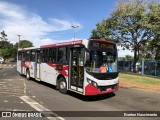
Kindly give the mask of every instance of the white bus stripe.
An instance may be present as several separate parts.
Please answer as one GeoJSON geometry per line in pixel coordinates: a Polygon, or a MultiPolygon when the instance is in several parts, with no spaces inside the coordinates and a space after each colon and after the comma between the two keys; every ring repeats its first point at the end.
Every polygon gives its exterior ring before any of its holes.
{"type": "Polygon", "coordinates": [[[56,117],[46,117],[47,119],[52,120],[66,120],[64,118],[60,117],[56,114],[50,110],[46,108],[37,102],[27,96],[21,96],[20,98],[25,102],[31,106],[33,108],[38,111],[42,111],[46,112],[45,111],[49,112],[54,116],[56,117]]]}

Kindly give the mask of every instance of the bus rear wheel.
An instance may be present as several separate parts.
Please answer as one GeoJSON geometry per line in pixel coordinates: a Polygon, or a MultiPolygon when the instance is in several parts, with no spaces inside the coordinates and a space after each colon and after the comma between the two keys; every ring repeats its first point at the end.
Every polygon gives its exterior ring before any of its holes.
{"type": "Polygon", "coordinates": [[[30,79],[30,74],[29,70],[26,70],[26,77],[29,81],[30,79]]]}
{"type": "Polygon", "coordinates": [[[67,92],[67,86],[66,81],[62,76],[58,81],[58,88],[60,93],[66,94],[67,92]]]}

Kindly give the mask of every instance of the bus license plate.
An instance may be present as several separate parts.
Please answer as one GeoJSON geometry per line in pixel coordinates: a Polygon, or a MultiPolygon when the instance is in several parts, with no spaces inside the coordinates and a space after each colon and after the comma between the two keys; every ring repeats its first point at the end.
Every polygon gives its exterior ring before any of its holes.
{"type": "Polygon", "coordinates": [[[108,87],[107,91],[111,91],[113,89],[109,88],[108,87]]]}

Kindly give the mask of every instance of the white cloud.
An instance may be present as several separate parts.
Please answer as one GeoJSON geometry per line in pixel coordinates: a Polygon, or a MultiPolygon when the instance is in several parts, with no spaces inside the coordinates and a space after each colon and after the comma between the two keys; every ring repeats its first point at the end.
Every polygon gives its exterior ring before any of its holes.
{"type": "Polygon", "coordinates": [[[71,28],[71,25],[75,25],[79,26],[78,29],[82,27],[78,22],[72,21],[68,21],[57,19],[50,19],[50,21],[53,22],[51,23],[55,25],[53,26],[57,26],[54,28],[58,30],[56,31],[67,30],[69,29],[67,28],[71,28]],[[56,27],[61,27],[59,29],[57,28],[56,27]]]}
{"type": "Polygon", "coordinates": [[[55,18],[49,18],[48,21],[45,21],[40,15],[33,13],[31,12],[33,11],[28,11],[23,7],[19,6],[15,4],[8,3],[3,1],[0,1],[0,31],[2,31],[4,30],[8,36],[8,39],[13,42],[13,43],[18,42],[18,38],[17,34],[18,34],[22,35],[21,39],[24,39],[29,40],[34,43],[35,46],[38,46],[44,44],[55,43],[56,41],[51,38],[45,37],[48,35],[52,32],[58,31],[62,31],[71,29],[71,25],[75,24],[79,26],[79,28],[82,28],[82,26],[80,23],[73,21],[55,18]]]}

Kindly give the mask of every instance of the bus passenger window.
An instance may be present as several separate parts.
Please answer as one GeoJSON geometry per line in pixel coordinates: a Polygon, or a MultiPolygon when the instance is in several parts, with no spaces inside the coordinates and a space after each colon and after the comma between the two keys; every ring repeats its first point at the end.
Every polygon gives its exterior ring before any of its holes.
{"type": "Polygon", "coordinates": [[[66,64],[67,62],[67,48],[65,47],[60,47],[58,50],[58,63],[66,64]]]}
{"type": "Polygon", "coordinates": [[[30,60],[30,61],[35,62],[35,51],[31,51],[30,60]]]}
{"type": "Polygon", "coordinates": [[[50,60],[49,59],[48,49],[43,49],[43,62],[46,63],[50,60]]]}
{"type": "Polygon", "coordinates": [[[30,61],[30,51],[27,51],[26,54],[26,60],[25,58],[26,61],[30,61]]]}
{"type": "Polygon", "coordinates": [[[50,48],[49,51],[49,62],[51,63],[55,63],[56,61],[56,48],[50,48]]]}

